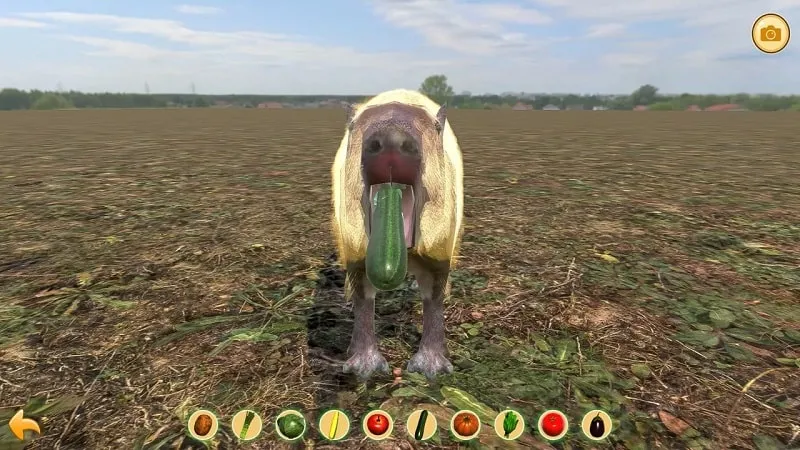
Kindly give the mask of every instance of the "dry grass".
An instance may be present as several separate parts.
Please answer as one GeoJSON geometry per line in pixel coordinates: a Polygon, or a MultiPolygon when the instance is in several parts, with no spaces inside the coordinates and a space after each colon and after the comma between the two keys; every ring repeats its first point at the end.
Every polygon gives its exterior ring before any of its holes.
{"type": "MultiPolygon", "coordinates": [[[[312,424],[317,410],[339,404],[355,417],[377,405],[400,414],[423,401],[442,412],[460,402],[414,376],[393,387],[390,376],[363,387],[337,372],[347,340],[349,314],[341,299],[339,274],[329,261],[329,168],[344,125],[341,111],[125,110],[0,113],[0,314],[0,409],[0,416],[24,405],[43,422],[43,433],[30,448],[199,448],[184,435],[186,412],[203,405],[223,417],[216,448],[237,447],[228,425],[235,410],[252,406],[269,425],[279,411],[292,405],[309,413],[312,424]]],[[[779,113],[688,113],[453,111],[450,118],[465,151],[467,229],[447,317],[456,372],[440,382],[473,394],[485,408],[517,408],[532,425],[545,408],[562,408],[575,422],[592,406],[607,409],[617,422],[608,448],[765,448],[798,440],[800,404],[800,236],[800,192],[795,169],[800,146],[795,115],[779,113]]],[[[408,289],[379,300],[382,346],[392,365],[403,365],[419,340],[419,306],[408,289]]],[[[393,440],[379,448],[411,448],[401,425],[393,440]]],[[[588,447],[575,428],[559,448],[588,447]]],[[[252,448],[277,448],[270,426],[252,448]]],[[[347,445],[374,448],[356,430],[347,445]]],[[[445,432],[429,447],[456,448],[445,432]]],[[[548,447],[527,432],[523,447],[548,447]]],[[[312,429],[305,445],[327,448],[312,429]]],[[[0,428],[0,448],[12,447],[0,428]]]]}

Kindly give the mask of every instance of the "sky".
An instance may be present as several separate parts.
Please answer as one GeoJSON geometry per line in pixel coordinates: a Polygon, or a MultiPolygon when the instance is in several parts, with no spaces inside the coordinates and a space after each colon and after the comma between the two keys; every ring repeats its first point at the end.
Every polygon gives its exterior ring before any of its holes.
{"type": "Polygon", "coordinates": [[[428,74],[445,74],[456,92],[469,91],[473,94],[511,92],[599,94],[630,93],[642,84],[653,84],[663,93],[800,93],[800,37],[795,37],[781,53],[770,55],[759,52],[752,43],[750,31],[758,15],[774,11],[800,30],[800,0],[323,0],[231,0],[186,4],[160,0],[117,1],[97,0],[7,0],[0,3],[0,86],[26,89],[171,93],[191,92],[192,86],[201,94],[314,94],[367,95],[394,88],[416,89],[428,74]]]}

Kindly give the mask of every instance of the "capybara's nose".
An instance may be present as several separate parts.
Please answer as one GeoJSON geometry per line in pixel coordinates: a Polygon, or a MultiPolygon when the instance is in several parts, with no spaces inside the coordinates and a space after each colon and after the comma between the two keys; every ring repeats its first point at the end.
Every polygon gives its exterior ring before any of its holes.
{"type": "Polygon", "coordinates": [[[416,155],[419,153],[416,141],[409,133],[401,129],[395,128],[391,128],[374,133],[365,140],[364,145],[366,151],[372,154],[376,154],[386,150],[392,150],[401,152],[412,155],[416,155]]]}

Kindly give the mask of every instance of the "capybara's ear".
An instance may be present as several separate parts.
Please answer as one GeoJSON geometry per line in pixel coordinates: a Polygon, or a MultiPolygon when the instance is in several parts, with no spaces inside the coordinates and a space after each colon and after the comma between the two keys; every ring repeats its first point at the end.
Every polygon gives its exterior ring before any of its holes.
{"type": "Polygon", "coordinates": [[[439,109],[436,115],[436,128],[438,133],[442,133],[445,125],[447,112],[446,104],[443,104],[439,109]]]}
{"type": "Polygon", "coordinates": [[[346,126],[349,131],[352,131],[353,123],[353,119],[355,115],[356,109],[355,105],[351,103],[345,103],[344,107],[346,114],[346,126]]]}

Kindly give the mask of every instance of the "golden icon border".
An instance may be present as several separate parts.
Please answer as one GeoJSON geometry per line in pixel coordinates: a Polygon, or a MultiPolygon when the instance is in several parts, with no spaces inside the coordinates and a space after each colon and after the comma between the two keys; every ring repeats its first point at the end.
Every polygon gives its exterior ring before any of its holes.
{"type": "Polygon", "coordinates": [[[773,12],[772,12],[761,14],[753,23],[751,30],[751,40],[756,48],[762,53],[772,55],[777,54],[781,52],[787,48],[790,42],[791,38],[791,28],[787,20],[781,15],[773,12]],[[787,36],[786,41],[780,49],[773,51],[767,51],[761,48],[756,41],[755,35],[755,31],[757,26],[759,22],[767,16],[774,16],[780,19],[786,26],[787,36]]]}
{"type": "Polygon", "coordinates": [[[395,421],[392,417],[387,411],[379,409],[369,411],[363,418],[362,421],[362,430],[367,437],[374,441],[382,441],[389,438],[392,434],[394,430],[395,421]],[[375,414],[382,414],[389,419],[389,426],[386,432],[382,435],[377,435],[369,431],[367,424],[368,419],[375,414]]]}
{"type": "Polygon", "coordinates": [[[352,429],[353,420],[350,417],[346,412],[340,409],[336,408],[331,408],[323,411],[319,416],[317,423],[319,433],[324,440],[328,442],[339,442],[347,438],[350,433],[352,429]],[[336,411],[341,415],[345,416],[347,419],[348,426],[341,438],[337,439],[332,439],[328,438],[326,433],[323,432],[322,425],[322,421],[326,414],[336,411]]]}
{"type": "Polygon", "coordinates": [[[275,418],[273,422],[275,429],[276,433],[278,437],[287,442],[296,442],[302,439],[307,433],[309,428],[307,419],[301,411],[293,409],[287,409],[280,412],[275,418]],[[304,429],[302,433],[294,439],[290,439],[283,434],[280,430],[280,428],[278,425],[278,420],[282,417],[291,413],[295,413],[300,416],[303,420],[304,425],[304,429]]]}
{"type": "Polygon", "coordinates": [[[524,416],[518,411],[509,408],[502,411],[497,415],[493,423],[493,428],[496,434],[502,439],[506,441],[515,441],[519,439],[525,431],[525,426],[526,422],[524,416]],[[500,421],[501,423],[499,427],[502,431],[502,422],[501,416],[509,412],[514,412],[520,418],[520,422],[517,426],[520,430],[518,436],[514,438],[505,438],[498,430],[498,421],[500,421]]]}
{"type": "Polygon", "coordinates": [[[542,437],[546,440],[550,442],[559,441],[565,437],[569,431],[570,422],[569,419],[565,413],[559,410],[554,409],[550,409],[543,412],[539,417],[537,423],[537,430],[542,437]],[[564,420],[564,429],[560,435],[553,437],[544,432],[542,424],[545,416],[550,413],[556,413],[562,416],[564,420]]]}
{"type": "Polygon", "coordinates": [[[434,420],[434,424],[433,431],[429,437],[425,438],[423,434],[423,438],[417,441],[412,430],[412,427],[410,427],[409,423],[411,419],[417,412],[421,413],[426,408],[422,408],[414,410],[410,413],[406,420],[406,430],[413,440],[417,442],[425,442],[431,439],[435,436],[438,429],[438,420],[434,414],[429,410],[429,417],[434,420]]]}
{"type": "Polygon", "coordinates": [[[231,429],[235,434],[234,426],[233,424],[236,417],[240,414],[244,412],[245,413],[249,411],[254,413],[256,417],[258,417],[261,423],[261,428],[257,434],[253,438],[247,439],[240,439],[236,433],[236,439],[242,442],[250,442],[258,438],[264,431],[264,427],[265,423],[262,416],[255,410],[249,408],[245,408],[238,411],[231,416],[230,427],[231,425],[231,429]]]}
{"type": "Polygon", "coordinates": [[[215,412],[206,409],[197,409],[189,417],[187,421],[187,430],[190,436],[194,439],[201,442],[209,441],[219,432],[219,419],[215,412]],[[194,430],[194,422],[203,414],[209,415],[212,419],[212,425],[208,435],[204,437],[199,436],[194,430]]]}
{"type": "Polygon", "coordinates": [[[470,441],[476,438],[480,433],[482,429],[483,425],[479,415],[475,412],[471,410],[467,409],[461,409],[463,410],[456,411],[451,418],[450,423],[450,430],[453,435],[458,439],[462,441],[470,441]],[[478,427],[474,434],[470,436],[464,436],[459,433],[457,433],[454,427],[455,418],[462,413],[470,413],[475,416],[478,420],[478,427]]]}
{"type": "Polygon", "coordinates": [[[594,409],[586,413],[581,420],[580,428],[585,437],[593,441],[598,442],[607,439],[613,430],[613,421],[610,415],[606,411],[599,409],[594,409]],[[602,415],[605,423],[607,421],[609,425],[603,436],[599,438],[594,437],[588,432],[593,416],[602,415]]]}

